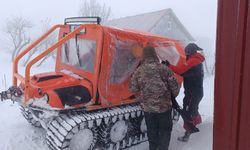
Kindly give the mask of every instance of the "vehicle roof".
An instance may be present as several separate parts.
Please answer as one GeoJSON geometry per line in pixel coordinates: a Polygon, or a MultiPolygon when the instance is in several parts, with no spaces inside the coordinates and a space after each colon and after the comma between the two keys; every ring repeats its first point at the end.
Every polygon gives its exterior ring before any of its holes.
{"type": "Polygon", "coordinates": [[[108,32],[116,34],[129,34],[135,36],[144,37],[148,39],[148,40],[152,39],[157,40],[166,41],[166,40],[174,42],[178,42],[178,40],[166,37],[161,36],[153,33],[141,31],[136,30],[132,29],[120,28],[111,26],[107,26],[101,25],[104,31],[104,32],[108,32]]]}
{"type": "Polygon", "coordinates": [[[119,28],[117,27],[103,25],[93,24],[84,24],[87,26],[98,27],[101,31],[102,29],[104,33],[109,34],[117,35],[123,37],[128,37],[135,38],[142,41],[169,41],[177,43],[177,42],[180,43],[179,40],[174,39],[157,35],[153,33],[141,31],[136,30],[132,29],[119,28]]]}

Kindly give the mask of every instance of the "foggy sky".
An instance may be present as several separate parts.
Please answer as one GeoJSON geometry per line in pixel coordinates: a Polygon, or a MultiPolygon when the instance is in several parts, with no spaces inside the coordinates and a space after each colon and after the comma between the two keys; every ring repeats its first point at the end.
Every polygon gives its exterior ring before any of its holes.
{"type": "MultiPolygon", "coordinates": [[[[207,37],[213,39],[215,39],[216,26],[217,0],[98,0],[101,2],[111,7],[112,11],[112,18],[117,18],[127,16],[169,8],[172,8],[175,13],[180,20],[188,30],[194,37],[207,37]]],[[[63,23],[64,18],[69,17],[78,16],[79,6],[82,3],[81,0],[0,0],[0,26],[1,32],[7,18],[14,16],[21,16],[26,18],[32,21],[35,26],[39,25],[40,21],[49,18],[51,19],[53,24],[63,23]]]]}

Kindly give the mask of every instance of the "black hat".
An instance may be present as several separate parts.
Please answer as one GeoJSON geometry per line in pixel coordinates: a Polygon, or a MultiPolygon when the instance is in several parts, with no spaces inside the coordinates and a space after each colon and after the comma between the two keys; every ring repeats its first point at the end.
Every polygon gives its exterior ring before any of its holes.
{"type": "Polygon", "coordinates": [[[157,53],[156,55],[155,48],[151,46],[147,46],[143,48],[143,58],[144,60],[149,59],[151,59],[158,60],[157,53]]]}
{"type": "Polygon", "coordinates": [[[191,55],[195,53],[196,51],[200,51],[203,50],[203,49],[199,47],[194,43],[190,43],[185,47],[185,51],[186,55],[191,55]]]}

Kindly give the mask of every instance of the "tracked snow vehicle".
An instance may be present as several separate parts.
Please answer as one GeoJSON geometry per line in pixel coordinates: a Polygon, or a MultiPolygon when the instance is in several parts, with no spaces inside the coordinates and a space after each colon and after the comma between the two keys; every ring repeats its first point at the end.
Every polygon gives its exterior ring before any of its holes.
{"type": "MultiPolygon", "coordinates": [[[[145,46],[150,45],[155,47],[160,59],[164,60],[166,59],[175,65],[180,65],[185,61],[185,57],[182,46],[179,41],[143,32],[114,28],[100,25],[100,18],[96,17],[86,18],[82,17],[80,18],[71,18],[65,19],[65,25],[57,25],[53,27],[36,41],[19,54],[15,59],[13,65],[13,86],[7,91],[1,93],[0,97],[2,100],[11,99],[19,103],[24,117],[33,125],[37,127],[42,127],[47,131],[46,136],[46,141],[49,147],[53,150],[79,150],[102,149],[124,149],[147,140],[146,127],[145,122],[141,108],[135,100],[134,96],[128,89],[128,84],[131,76],[140,63],[140,61],[136,56],[141,54],[141,49],[135,48],[135,45],[145,46]],[[58,41],[49,48],[30,61],[25,68],[25,75],[20,75],[18,71],[18,64],[20,59],[30,51],[38,44],[52,33],[52,32],[59,28],[59,36],[58,41]],[[43,73],[34,75],[30,75],[30,69],[34,64],[53,51],[57,53],[55,72],[43,73]]],[[[180,81],[182,79],[177,76],[180,81]]]]}

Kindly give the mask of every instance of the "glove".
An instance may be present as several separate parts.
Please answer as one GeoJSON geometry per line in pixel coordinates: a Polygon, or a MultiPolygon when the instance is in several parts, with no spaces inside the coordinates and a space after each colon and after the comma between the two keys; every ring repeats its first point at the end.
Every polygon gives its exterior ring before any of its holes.
{"type": "Polygon", "coordinates": [[[164,60],[166,61],[162,61],[161,63],[167,66],[171,65],[170,64],[168,60],[164,60]]]}
{"type": "Polygon", "coordinates": [[[175,109],[180,109],[180,107],[178,103],[179,102],[177,102],[175,97],[171,96],[172,103],[172,107],[175,109]]]}

